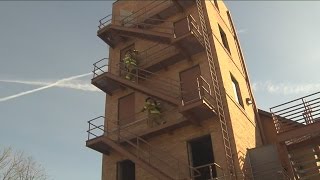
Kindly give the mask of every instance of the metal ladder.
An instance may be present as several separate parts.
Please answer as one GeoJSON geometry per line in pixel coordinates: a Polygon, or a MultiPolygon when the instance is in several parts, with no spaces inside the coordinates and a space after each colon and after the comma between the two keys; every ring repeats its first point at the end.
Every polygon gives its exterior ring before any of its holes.
{"type": "Polygon", "coordinates": [[[211,77],[213,84],[214,98],[215,96],[217,108],[216,106],[216,108],[219,118],[221,128],[226,158],[227,159],[228,169],[231,175],[231,176],[235,176],[235,167],[234,167],[232,151],[230,141],[229,134],[226,121],[225,115],[223,107],[222,98],[220,90],[219,85],[217,74],[215,67],[214,59],[213,58],[212,51],[209,39],[207,27],[204,16],[202,4],[202,0],[196,0],[197,7],[199,15],[202,32],[208,61],[211,77]]]}

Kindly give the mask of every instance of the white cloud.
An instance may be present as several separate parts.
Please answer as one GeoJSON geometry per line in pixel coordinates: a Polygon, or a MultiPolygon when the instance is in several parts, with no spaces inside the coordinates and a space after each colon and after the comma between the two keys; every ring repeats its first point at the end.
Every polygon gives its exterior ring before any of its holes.
{"type": "Polygon", "coordinates": [[[82,81],[77,80],[77,79],[91,75],[91,73],[87,73],[85,74],[79,75],[68,77],[70,78],[65,78],[54,82],[34,81],[13,80],[0,80],[0,82],[15,83],[33,85],[37,85],[42,86],[42,87],[27,91],[26,91],[13,95],[2,98],[0,98],[0,102],[6,101],[12,99],[29,94],[37,92],[43,90],[53,87],[69,88],[78,90],[89,91],[99,91],[99,90],[90,84],[82,81]]]}
{"type": "Polygon", "coordinates": [[[248,32],[248,29],[239,29],[238,31],[237,29],[237,34],[243,34],[248,32]]]}
{"type": "Polygon", "coordinates": [[[291,83],[274,83],[270,81],[266,81],[268,82],[257,82],[253,83],[253,90],[256,91],[265,91],[272,94],[281,94],[285,95],[292,94],[305,94],[320,91],[320,83],[303,83],[299,84],[291,83]]]}

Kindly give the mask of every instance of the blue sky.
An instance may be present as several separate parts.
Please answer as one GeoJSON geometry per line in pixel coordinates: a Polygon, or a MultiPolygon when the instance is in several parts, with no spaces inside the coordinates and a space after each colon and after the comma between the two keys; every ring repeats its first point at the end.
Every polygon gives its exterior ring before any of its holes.
{"type": "MultiPolygon", "coordinates": [[[[97,27],[99,19],[111,13],[111,7],[112,1],[83,2],[65,2],[61,1],[49,2],[15,2],[1,1],[0,7],[0,146],[10,146],[17,150],[21,150],[32,156],[44,166],[52,179],[61,180],[73,179],[82,180],[99,180],[101,175],[101,154],[85,147],[87,125],[86,121],[97,116],[103,115],[105,94],[96,90],[90,84],[90,76],[66,82],[61,82],[56,86],[12,99],[3,100],[10,96],[42,87],[61,79],[88,73],[92,70],[92,64],[98,60],[108,55],[108,46],[96,36],[97,27]],[[10,83],[5,81],[16,81],[10,83]]],[[[320,90],[320,84],[318,74],[320,55],[320,37],[318,33],[320,28],[320,2],[264,2],[228,1],[227,4],[233,17],[244,53],[255,96],[259,107],[266,110],[271,106],[320,90]]]]}

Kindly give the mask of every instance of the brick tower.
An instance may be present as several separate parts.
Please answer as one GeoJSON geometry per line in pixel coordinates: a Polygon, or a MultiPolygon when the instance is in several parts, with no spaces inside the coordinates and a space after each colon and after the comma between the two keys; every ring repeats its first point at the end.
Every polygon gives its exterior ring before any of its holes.
{"type": "Polygon", "coordinates": [[[112,14],[100,20],[98,35],[102,40],[110,46],[109,53],[109,58],[105,58],[94,64],[92,84],[106,93],[106,104],[105,115],[89,121],[87,146],[103,154],[103,171],[102,180],[167,179],[194,179],[199,180],[219,178],[228,179],[241,179],[246,175],[247,150],[262,145],[264,137],[260,130],[259,116],[252,93],[246,68],[237,36],[230,13],[222,1],[210,0],[181,0],[129,1],[119,0],[113,3],[112,14]],[[150,105],[159,112],[150,111],[150,105]]]}

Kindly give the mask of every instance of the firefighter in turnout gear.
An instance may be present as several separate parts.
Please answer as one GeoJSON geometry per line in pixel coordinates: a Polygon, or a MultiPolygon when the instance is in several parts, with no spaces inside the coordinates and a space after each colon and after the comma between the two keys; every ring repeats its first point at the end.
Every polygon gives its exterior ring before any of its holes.
{"type": "Polygon", "coordinates": [[[125,68],[127,72],[125,78],[134,82],[135,80],[134,76],[133,75],[135,69],[136,71],[137,66],[137,62],[136,57],[138,53],[138,51],[136,50],[128,50],[123,59],[123,60],[125,67],[125,68]]]}
{"type": "Polygon", "coordinates": [[[162,119],[162,115],[160,109],[160,103],[158,102],[154,99],[150,97],[149,97],[145,100],[145,104],[141,112],[147,111],[148,113],[149,120],[148,121],[148,125],[151,127],[153,127],[154,122],[157,125],[163,124],[167,122],[162,119]]]}

